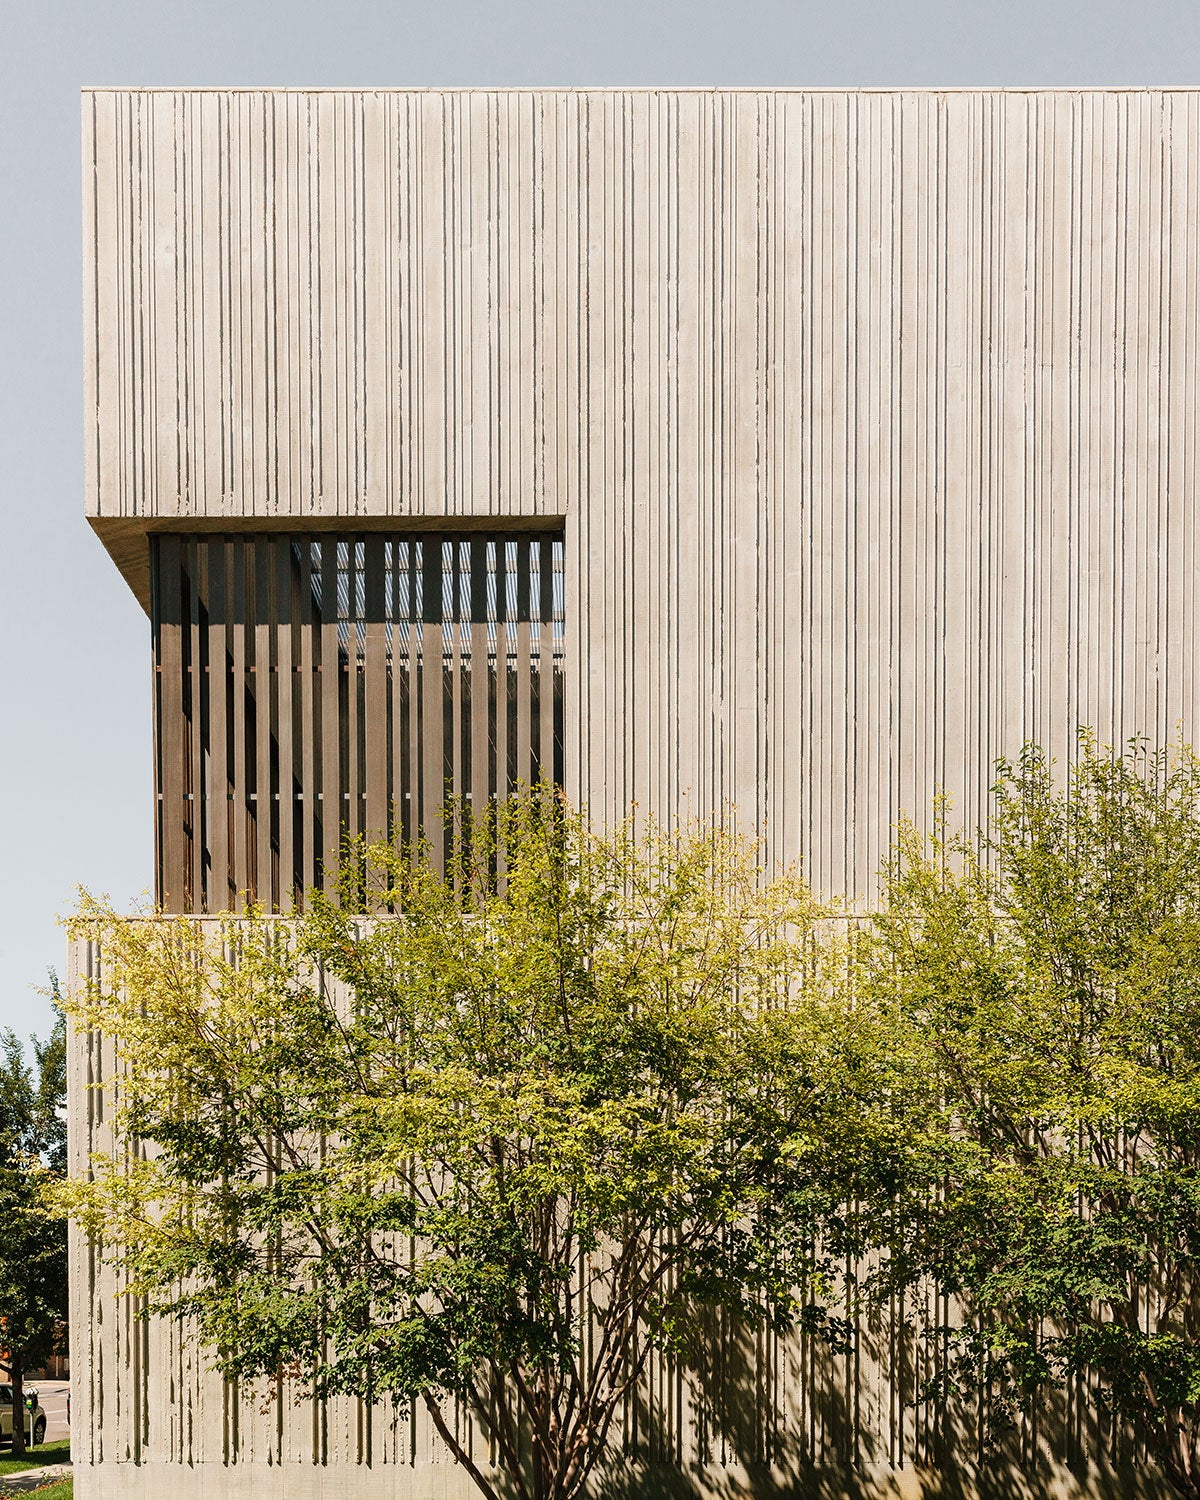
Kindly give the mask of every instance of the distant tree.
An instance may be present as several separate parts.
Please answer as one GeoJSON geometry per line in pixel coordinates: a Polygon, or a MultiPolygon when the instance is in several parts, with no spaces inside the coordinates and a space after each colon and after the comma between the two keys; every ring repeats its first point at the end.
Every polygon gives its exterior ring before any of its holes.
{"type": "Polygon", "coordinates": [[[115,1037],[121,1060],[111,1160],[72,1190],[75,1210],[154,1307],[193,1315],[219,1369],[240,1377],[304,1376],[314,1391],[417,1401],[484,1495],[559,1500],[577,1495],[605,1454],[615,1418],[654,1347],[687,1345],[699,1307],[721,1305],[748,1320],[837,1334],[825,1310],[859,1229],[839,1208],[858,1188],[865,1118],[844,1081],[855,1036],[809,941],[817,907],[796,878],[764,878],[754,846],[707,825],[672,831],[628,823],[601,835],[545,792],[505,808],[443,880],[420,860],[369,849],[364,886],[344,885],[339,902],[318,895],[294,932],[255,913],[224,926],[217,941],[191,920],[132,922],[85,900],[79,926],[103,945],[107,985],[75,998],[77,1020],[115,1037]],[[506,1482],[478,1463],[453,1412],[464,1405],[499,1457],[506,1482]],[[387,916],[362,920],[362,889],[387,916]]]}
{"type": "Polygon", "coordinates": [[[34,1065],[28,1064],[22,1043],[11,1029],[0,1032],[0,1349],[0,1369],[10,1377],[14,1396],[13,1453],[24,1453],[27,1433],[19,1415],[24,1411],[24,1381],[26,1372],[44,1362],[53,1350],[67,1314],[67,1237],[65,1216],[51,1201],[47,1191],[52,1182],[63,1177],[66,1169],[66,1029],[56,977],[50,974],[56,1021],[46,1042],[32,1041],[34,1065]]]}
{"type": "Polygon", "coordinates": [[[1124,754],[1111,754],[1084,738],[1076,764],[1059,775],[1040,749],[1001,765],[990,837],[902,836],[860,986],[891,1020],[897,1056],[906,1056],[911,1092],[924,1098],[906,1172],[878,1221],[891,1240],[881,1279],[933,1278],[968,1314],[958,1335],[961,1372],[1017,1408],[1043,1388],[1088,1371],[1098,1378],[1102,1400],[1137,1433],[1181,1496],[1200,1497],[1200,762],[1189,750],[1170,758],[1136,743],[1124,754]]]}

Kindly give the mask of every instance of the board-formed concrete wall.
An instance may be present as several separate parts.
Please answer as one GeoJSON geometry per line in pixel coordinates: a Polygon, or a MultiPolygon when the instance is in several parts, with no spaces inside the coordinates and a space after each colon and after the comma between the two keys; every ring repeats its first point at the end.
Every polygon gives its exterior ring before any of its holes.
{"type": "MultiPolygon", "coordinates": [[[[1200,355],[1200,92],[1187,90],[886,92],[639,90],[455,91],[94,90],[83,95],[87,514],[141,598],[147,599],[147,531],[499,525],[508,517],[566,524],[566,786],[603,819],[635,800],[662,815],[726,808],[765,828],[772,859],[800,858],[818,891],[865,903],[898,815],[922,816],[940,787],[969,824],[983,817],[994,759],[1033,737],[1065,757],[1080,723],[1106,738],[1200,739],[1197,621],[1197,360],[1200,355]]],[[[74,1338],[81,1498],[203,1493],[215,1463],[222,1494],[423,1497],[464,1492],[428,1433],[347,1407],[258,1409],[202,1376],[200,1354],[172,1325],[139,1323],[84,1245],[75,1246],[74,1338]]],[[[769,1385],[790,1460],[857,1461],[907,1484],[912,1464],[936,1457],[940,1417],[906,1407],[915,1389],[897,1325],[863,1331],[858,1362],[824,1364],[804,1346],[729,1352],[749,1380],[751,1434],[769,1385]]],[[[698,1438],[689,1374],[664,1368],[653,1396],[664,1456],[705,1492],[736,1484],[731,1433],[698,1438]]],[[[89,1151],[91,1043],[76,1046],[73,1138],[77,1170],[89,1151]]],[[[1078,1461],[1114,1456],[1079,1403],[1054,1450],[1078,1461]]]]}
{"type": "Polygon", "coordinates": [[[567,785],[603,816],[637,800],[670,816],[685,797],[700,811],[732,802],[825,892],[865,897],[900,812],[920,815],[943,786],[968,823],[981,817],[993,759],[1032,737],[1065,755],[1081,722],[1108,738],[1197,736],[1197,374],[1200,340],[1200,91],[90,91],[83,97],[88,514],[142,590],[147,526],[368,524],[535,515],[567,518],[567,785]]]}

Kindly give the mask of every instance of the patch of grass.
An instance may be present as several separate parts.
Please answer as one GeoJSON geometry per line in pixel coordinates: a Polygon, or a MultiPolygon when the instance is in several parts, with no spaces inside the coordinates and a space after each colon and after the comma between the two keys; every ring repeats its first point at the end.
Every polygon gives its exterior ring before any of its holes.
{"type": "Polygon", "coordinates": [[[8,1456],[0,1458],[0,1482],[6,1476],[24,1472],[51,1464],[67,1462],[70,1456],[70,1439],[62,1439],[29,1450],[23,1458],[18,1459],[11,1456],[11,1449],[3,1450],[8,1456]]]}
{"type": "MultiPolygon", "coordinates": [[[[73,1482],[70,1478],[54,1482],[49,1485],[40,1487],[34,1490],[21,1492],[20,1500],[25,1500],[25,1496],[36,1496],[38,1500],[73,1500],[73,1482]]],[[[0,1481],[0,1500],[7,1493],[3,1487],[3,1481],[0,1481]]]]}

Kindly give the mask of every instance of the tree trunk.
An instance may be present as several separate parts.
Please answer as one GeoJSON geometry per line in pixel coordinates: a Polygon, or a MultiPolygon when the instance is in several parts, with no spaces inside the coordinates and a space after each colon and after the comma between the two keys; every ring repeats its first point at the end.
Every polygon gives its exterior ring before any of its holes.
{"type": "Polygon", "coordinates": [[[1171,1485],[1183,1500],[1200,1500],[1200,1483],[1177,1463],[1162,1463],[1161,1467],[1171,1485]]]}
{"type": "Polygon", "coordinates": [[[14,1352],[10,1358],[12,1401],[13,1400],[12,1419],[12,1455],[17,1458],[24,1456],[26,1452],[26,1422],[22,1357],[14,1352]]]}
{"type": "Polygon", "coordinates": [[[1160,1420],[1146,1425],[1146,1442],[1149,1453],[1181,1500],[1200,1500],[1200,1477],[1195,1470],[1195,1439],[1189,1432],[1188,1439],[1181,1441],[1181,1432],[1170,1428],[1167,1423],[1160,1420]]]}

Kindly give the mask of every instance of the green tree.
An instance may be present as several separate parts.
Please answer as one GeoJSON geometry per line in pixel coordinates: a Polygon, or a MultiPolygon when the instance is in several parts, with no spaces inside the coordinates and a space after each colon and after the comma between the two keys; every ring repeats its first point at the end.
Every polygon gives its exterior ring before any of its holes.
{"type": "Polygon", "coordinates": [[[1057,1382],[1089,1370],[1099,1377],[1103,1400],[1135,1430],[1181,1495],[1200,1497],[1200,761],[1188,750],[1169,758],[1138,744],[1112,755],[1084,737],[1075,764],[1059,776],[1040,749],[1001,765],[990,837],[950,837],[943,826],[928,842],[904,831],[868,949],[864,984],[892,1020],[921,1117],[899,1193],[887,1208],[893,1233],[880,1281],[933,1277],[970,1315],[959,1337],[971,1376],[1006,1392],[1010,1409],[1057,1382]]]}
{"type": "Polygon", "coordinates": [[[496,1476],[476,1463],[452,1409],[465,1404],[521,1500],[570,1500],[604,1455],[613,1421],[655,1346],[687,1346],[699,1307],[721,1305],[747,1319],[838,1334],[825,1309],[860,1226],[838,1210],[864,1160],[861,1114],[838,1083],[855,1043],[830,974],[812,950],[813,899],[795,878],[764,879],[753,846],[708,826],[668,831],[630,822],[601,835],[544,791],[502,809],[446,877],[384,848],[366,851],[362,886],[345,885],[340,902],[318,896],[295,929],[253,913],[213,933],[191,920],[131,922],[85,900],[79,927],[102,944],[109,984],[75,1000],[77,1021],[114,1036],[122,1059],[111,1159],[73,1189],[75,1212],[124,1264],[130,1287],[159,1307],[193,1315],[219,1369],[246,1378],[306,1377],[315,1391],[418,1401],[481,1491],[496,1500],[496,1476]],[[386,917],[362,918],[363,891],[386,917]]]}
{"type": "MultiPolygon", "coordinates": [[[[67,1251],[65,1218],[48,1197],[47,1187],[66,1173],[65,1095],[66,1091],[66,1034],[57,981],[50,975],[57,1018],[46,1042],[33,1041],[34,1065],[27,1063],[23,1046],[11,1029],[0,1033],[0,1348],[0,1368],[9,1376],[13,1388],[14,1416],[24,1410],[24,1376],[54,1351],[60,1328],[67,1315],[67,1251]]],[[[13,1420],[13,1451],[19,1455],[26,1450],[25,1424],[13,1420]]]]}

